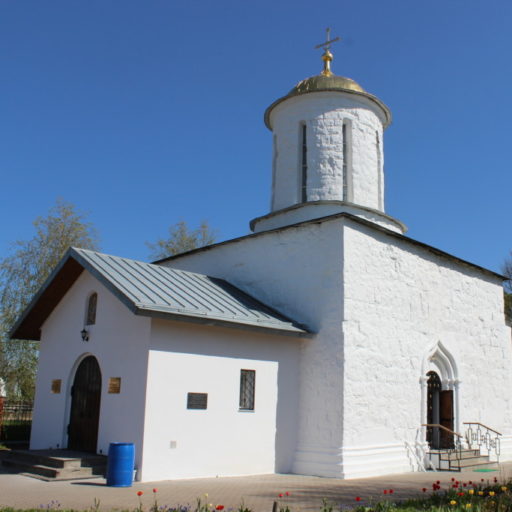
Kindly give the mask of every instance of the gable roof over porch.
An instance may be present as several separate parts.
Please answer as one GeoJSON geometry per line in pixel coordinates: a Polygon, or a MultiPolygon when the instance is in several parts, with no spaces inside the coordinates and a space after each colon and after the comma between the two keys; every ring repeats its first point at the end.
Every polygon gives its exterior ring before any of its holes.
{"type": "Polygon", "coordinates": [[[10,338],[40,340],[41,326],[83,271],[87,270],[135,314],[145,316],[263,331],[295,336],[307,336],[312,335],[304,326],[288,318],[224,280],[205,275],[76,248],[70,248],[13,327],[10,334],[10,338]]]}

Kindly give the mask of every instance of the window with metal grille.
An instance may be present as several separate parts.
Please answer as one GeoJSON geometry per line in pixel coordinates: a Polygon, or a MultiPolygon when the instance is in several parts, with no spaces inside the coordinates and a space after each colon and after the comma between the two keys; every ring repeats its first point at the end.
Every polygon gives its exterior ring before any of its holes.
{"type": "Polygon", "coordinates": [[[92,293],[89,297],[87,305],[86,321],[86,325],[91,325],[95,324],[96,317],[97,301],[97,293],[92,293]]]}
{"type": "Polygon", "coordinates": [[[242,369],[240,375],[240,399],[239,406],[240,410],[254,410],[255,400],[255,370],[250,370],[242,369]]]}

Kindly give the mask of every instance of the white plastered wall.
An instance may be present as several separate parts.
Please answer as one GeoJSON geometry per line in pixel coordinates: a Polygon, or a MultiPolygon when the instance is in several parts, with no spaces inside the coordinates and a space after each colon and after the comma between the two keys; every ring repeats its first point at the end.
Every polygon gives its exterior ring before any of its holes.
{"type": "Polygon", "coordinates": [[[512,389],[512,357],[509,328],[504,323],[502,287],[499,279],[451,259],[436,255],[425,249],[349,221],[345,230],[345,264],[344,271],[345,293],[344,323],[346,366],[344,386],[344,416],[343,471],[346,478],[409,471],[416,465],[414,455],[404,446],[407,441],[419,456],[425,447],[425,433],[419,426],[426,421],[426,372],[432,368],[441,375],[444,389],[454,389],[455,430],[465,433],[464,421],[479,421],[503,433],[502,460],[512,459],[511,440],[512,404],[508,390],[512,389]]]}
{"type": "Polygon", "coordinates": [[[168,266],[204,273],[225,279],[292,318],[304,323],[316,333],[314,337],[301,342],[298,422],[289,432],[277,434],[295,436],[296,448],[293,460],[277,460],[276,471],[331,476],[338,476],[341,459],[342,432],[343,352],[341,326],[342,300],[342,253],[341,222],[311,223],[279,231],[262,233],[257,236],[221,245],[171,260],[168,266]]]}
{"type": "Polygon", "coordinates": [[[298,404],[298,374],[300,339],[244,330],[161,320],[153,320],[149,361],[142,479],[146,481],[166,479],[273,473],[283,466],[289,466],[294,454],[298,404]],[[256,370],[255,411],[239,411],[240,373],[241,369],[256,370]],[[188,392],[207,393],[207,408],[203,410],[186,409],[188,392]]]}
{"type": "Polygon", "coordinates": [[[383,137],[383,122],[376,113],[381,111],[373,102],[361,96],[338,92],[319,92],[301,95],[287,99],[274,108],[271,115],[274,138],[274,167],[272,212],[301,202],[301,149],[300,126],[305,123],[307,130],[307,179],[308,201],[329,200],[343,201],[343,123],[347,121],[349,184],[349,202],[384,212],[383,137]]]}
{"type": "Polygon", "coordinates": [[[141,460],[146,383],[147,359],[150,329],[150,319],[133,315],[112,293],[85,270],[70,289],[45,322],[42,329],[31,441],[31,449],[67,448],[67,429],[71,399],[70,393],[77,365],[88,354],[97,358],[102,373],[102,387],[97,452],[107,454],[110,442],[133,442],[136,446],[136,465],[140,466],[141,460]],[[80,332],[83,328],[87,300],[92,292],[98,293],[96,324],[86,328],[91,332],[89,342],[82,341],[80,332]],[[109,377],[121,377],[121,394],[108,394],[109,377]],[[51,383],[53,379],[62,379],[61,394],[51,394],[51,383]]]}

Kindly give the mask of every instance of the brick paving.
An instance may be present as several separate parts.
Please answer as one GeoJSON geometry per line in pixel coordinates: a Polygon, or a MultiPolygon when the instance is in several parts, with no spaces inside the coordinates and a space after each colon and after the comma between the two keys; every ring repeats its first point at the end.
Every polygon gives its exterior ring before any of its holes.
{"type": "Polygon", "coordinates": [[[0,506],[9,506],[23,508],[46,506],[54,500],[58,501],[61,509],[68,508],[83,510],[90,509],[95,499],[99,500],[101,509],[134,510],[138,505],[137,491],[143,491],[142,501],[144,510],[148,510],[153,502],[153,488],[157,488],[158,505],[195,505],[198,497],[214,505],[221,504],[227,509],[238,507],[242,502],[254,512],[271,512],[274,500],[278,500],[281,505],[289,505],[293,512],[303,512],[318,511],[324,498],[336,505],[355,506],[355,496],[360,496],[363,504],[383,498],[383,489],[394,489],[393,499],[402,499],[421,495],[423,486],[430,488],[433,481],[440,480],[446,488],[453,477],[465,481],[493,480],[495,476],[502,482],[512,479],[512,463],[501,464],[499,471],[488,473],[467,471],[460,473],[437,472],[415,473],[347,480],[293,475],[268,475],[237,477],[227,477],[164,481],[152,483],[134,483],[132,488],[119,488],[107,487],[104,478],[76,481],[46,482],[20,475],[8,473],[0,468],[0,506]],[[278,493],[290,492],[290,496],[283,499],[278,498],[278,493]]]}

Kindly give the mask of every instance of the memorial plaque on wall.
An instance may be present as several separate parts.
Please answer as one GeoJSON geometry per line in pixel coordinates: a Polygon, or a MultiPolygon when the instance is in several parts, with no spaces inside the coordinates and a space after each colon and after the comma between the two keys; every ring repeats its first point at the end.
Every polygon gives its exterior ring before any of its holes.
{"type": "Polygon", "coordinates": [[[53,379],[51,383],[51,392],[54,394],[60,394],[61,390],[61,379],[53,379]]]}
{"type": "Polygon", "coordinates": [[[187,409],[207,409],[207,393],[188,393],[187,398],[187,409]]]}
{"type": "Polygon", "coordinates": [[[113,394],[118,394],[120,393],[121,385],[121,378],[119,377],[112,377],[109,379],[108,392],[108,393],[113,394]]]}

